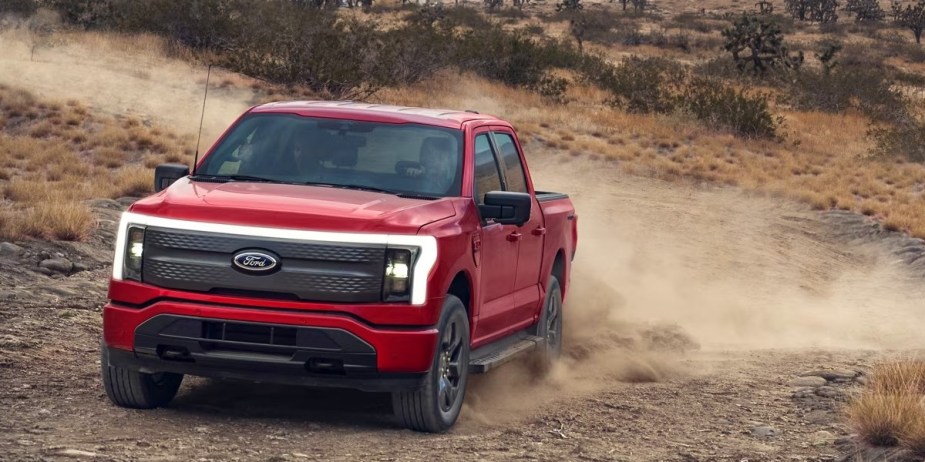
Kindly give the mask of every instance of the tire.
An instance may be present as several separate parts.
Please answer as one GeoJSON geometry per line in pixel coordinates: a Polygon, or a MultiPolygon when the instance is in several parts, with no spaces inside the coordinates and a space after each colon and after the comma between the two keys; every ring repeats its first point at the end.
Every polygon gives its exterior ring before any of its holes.
{"type": "Polygon", "coordinates": [[[561,356],[562,348],[562,301],[561,286],[555,276],[550,276],[547,293],[536,329],[535,335],[546,340],[537,350],[535,357],[536,367],[542,376],[547,374],[556,360],[561,356]]]}
{"type": "Polygon", "coordinates": [[[102,380],[107,395],[112,403],[121,407],[141,409],[150,409],[167,405],[176,395],[183,378],[183,374],[169,373],[161,373],[151,374],[134,371],[121,367],[109,365],[108,347],[102,346],[101,357],[101,370],[102,380]]]}
{"type": "Polygon", "coordinates": [[[438,325],[439,334],[432,364],[426,376],[423,387],[416,391],[392,393],[393,409],[401,425],[416,431],[435,433],[444,432],[453,426],[459,416],[468,383],[469,349],[469,321],[464,305],[458,298],[452,295],[446,295],[438,325]]]}

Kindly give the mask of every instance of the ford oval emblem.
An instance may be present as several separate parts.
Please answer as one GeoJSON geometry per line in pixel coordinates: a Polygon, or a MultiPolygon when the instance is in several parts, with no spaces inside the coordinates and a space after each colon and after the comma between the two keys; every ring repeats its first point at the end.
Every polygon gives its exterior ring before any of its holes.
{"type": "Polygon", "coordinates": [[[273,270],[278,266],[278,262],[277,258],[264,252],[254,251],[243,251],[234,255],[233,260],[234,265],[241,269],[251,272],[267,272],[273,270]]]}

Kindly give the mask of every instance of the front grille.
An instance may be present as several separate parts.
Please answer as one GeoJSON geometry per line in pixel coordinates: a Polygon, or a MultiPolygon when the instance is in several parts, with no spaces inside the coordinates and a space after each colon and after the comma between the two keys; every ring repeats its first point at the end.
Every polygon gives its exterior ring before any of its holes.
{"type": "Polygon", "coordinates": [[[216,293],[263,294],[275,298],[330,302],[374,302],[380,300],[385,259],[385,245],[371,244],[336,244],[317,242],[307,242],[148,227],[146,231],[142,278],[144,282],[165,288],[216,293]],[[263,251],[278,256],[279,269],[271,274],[252,273],[236,268],[232,262],[234,255],[245,250],[263,251]]]}
{"type": "Polygon", "coordinates": [[[282,346],[296,346],[296,328],[256,324],[246,324],[223,322],[208,322],[202,322],[203,330],[203,339],[255,344],[282,346]]]}

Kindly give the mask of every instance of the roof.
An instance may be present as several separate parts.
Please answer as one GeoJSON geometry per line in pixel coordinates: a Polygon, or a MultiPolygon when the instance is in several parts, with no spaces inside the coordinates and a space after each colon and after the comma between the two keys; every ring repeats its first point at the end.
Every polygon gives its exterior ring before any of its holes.
{"type": "Polygon", "coordinates": [[[500,121],[497,117],[476,112],[445,109],[433,109],[375,104],[349,101],[289,101],[270,103],[254,107],[251,112],[260,113],[268,113],[277,112],[294,113],[305,116],[393,123],[413,123],[451,128],[461,128],[462,124],[473,120],[500,121]]]}

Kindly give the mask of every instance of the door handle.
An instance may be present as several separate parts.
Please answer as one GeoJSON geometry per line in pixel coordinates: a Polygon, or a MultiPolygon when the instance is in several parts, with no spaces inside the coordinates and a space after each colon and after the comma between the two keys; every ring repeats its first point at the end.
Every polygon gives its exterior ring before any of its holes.
{"type": "Polygon", "coordinates": [[[546,234],[546,228],[544,227],[538,227],[533,230],[532,229],[532,234],[536,236],[541,236],[546,234]]]}
{"type": "Polygon", "coordinates": [[[507,236],[507,240],[511,242],[515,242],[521,239],[522,235],[520,232],[515,231],[507,236]]]}

